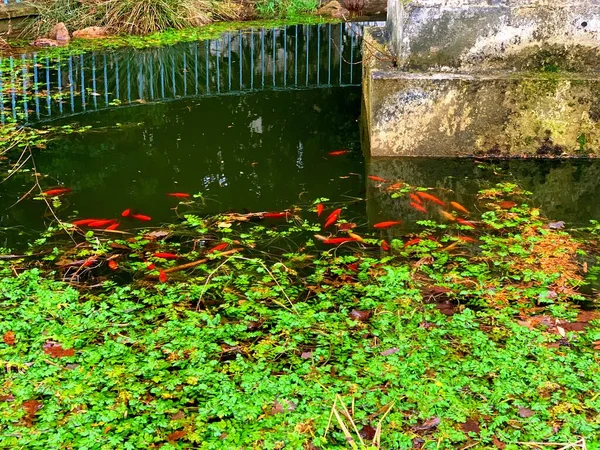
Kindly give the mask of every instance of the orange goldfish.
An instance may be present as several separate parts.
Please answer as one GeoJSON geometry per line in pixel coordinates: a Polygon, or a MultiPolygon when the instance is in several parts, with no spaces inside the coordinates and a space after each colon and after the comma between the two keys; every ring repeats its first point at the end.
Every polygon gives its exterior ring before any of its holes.
{"type": "Polygon", "coordinates": [[[98,219],[80,219],[82,220],[77,220],[72,222],[72,225],[78,226],[82,226],[89,225],[90,223],[98,221],[98,219]]]}
{"type": "Polygon", "coordinates": [[[228,247],[228,243],[222,243],[213,247],[206,252],[208,254],[214,252],[220,251],[228,247]]]}
{"type": "Polygon", "coordinates": [[[455,221],[456,219],[456,217],[452,214],[446,211],[442,210],[440,210],[441,215],[446,219],[450,221],[455,221]]]}
{"type": "Polygon", "coordinates": [[[323,212],[324,210],[324,205],[320,203],[316,205],[316,210],[318,218],[323,212]]]}
{"type": "Polygon", "coordinates": [[[378,176],[374,176],[370,175],[368,178],[374,181],[379,182],[384,182],[385,184],[386,180],[383,178],[378,176]]]}
{"type": "Polygon", "coordinates": [[[72,189],[68,188],[54,188],[56,189],[51,189],[43,192],[43,195],[50,196],[50,197],[55,196],[56,196],[72,192],[72,189]]]}
{"type": "Polygon", "coordinates": [[[167,195],[172,197],[181,198],[189,198],[191,194],[179,192],[174,192],[176,193],[168,193],[167,195]]]}
{"type": "Polygon", "coordinates": [[[117,222],[113,219],[100,219],[102,220],[97,220],[90,222],[86,225],[97,228],[106,226],[115,222],[117,222]]]}
{"type": "Polygon", "coordinates": [[[148,221],[152,220],[150,216],[145,215],[141,214],[134,214],[130,217],[132,217],[138,220],[143,221],[148,221]]]}
{"type": "Polygon", "coordinates": [[[342,244],[348,242],[355,242],[356,240],[357,239],[341,237],[336,237],[338,238],[330,238],[323,241],[324,244],[333,245],[337,245],[342,244]]]}
{"type": "Polygon", "coordinates": [[[373,225],[374,228],[382,229],[383,228],[388,228],[397,225],[401,224],[401,221],[383,221],[385,222],[380,222],[373,225]]]}
{"type": "Polygon", "coordinates": [[[117,229],[120,224],[119,222],[115,222],[113,223],[104,229],[109,231],[117,229]]]}
{"type": "Polygon", "coordinates": [[[324,225],[324,229],[336,222],[342,211],[342,209],[336,209],[329,215],[324,225]]]}
{"type": "Polygon", "coordinates": [[[419,238],[415,238],[405,243],[404,247],[406,248],[406,247],[414,245],[420,242],[422,240],[419,238]]]}
{"type": "Polygon", "coordinates": [[[456,210],[462,212],[468,215],[469,214],[470,214],[468,210],[460,204],[456,202],[453,201],[449,204],[456,210]]]}
{"type": "Polygon", "coordinates": [[[336,151],[332,151],[328,153],[330,157],[331,156],[338,156],[343,155],[349,153],[349,150],[338,150],[336,151]]]}
{"type": "Polygon", "coordinates": [[[110,260],[108,263],[108,267],[112,270],[117,270],[119,266],[118,267],[118,263],[114,260],[110,260]]]}
{"type": "Polygon", "coordinates": [[[130,215],[131,213],[131,209],[129,208],[125,210],[121,213],[122,218],[123,217],[126,217],[130,215]]]}
{"type": "Polygon", "coordinates": [[[350,232],[348,232],[348,236],[356,241],[360,242],[364,242],[364,239],[360,236],[354,233],[350,232]]]}
{"type": "Polygon", "coordinates": [[[165,259],[177,259],[178,257],[178,255],[173,253],[165,252],[158,252],[153,254],[154,257],[165,259]]]}
{"type": "Polygon", "coordinates": [[[441,206],[445,206],[445,203],[437,197],[428,193],[420,191],[416,194],[424,200],[427,200],[437,204],[441,206]]]}
{"type": "Polygon", "coordinates": [[[423,213],[427,213],[427,209],[421,204],[416,203],[414,202],[410,202],[410,206],[416,210],[423,213]]]}
{"type": "Polygon", "coordinates": [[[476,228],[476,225],[472,222],[464,219],[458,218],[456,220],[459,224],[473,228],[476,228]]]}
{"type": "Polygon", "coordinates": [[[384,240],[383,240],[380,245],[383,251],[389,251],[391,248],[389,244],[384,240]]]}
{"type": "Polygon", "coordinates": [[[410,197],[413,201],[414,202],[418,204],[423,204],[423,202],[419,196],[412,193],[409,194],[410,197]]]}
{"type": "Polygon", "coordinates": [[[167,276],[165,272],[161,269],[159,272],[159,280],[161,283],[165,283],[167,280],[167,276]]]}

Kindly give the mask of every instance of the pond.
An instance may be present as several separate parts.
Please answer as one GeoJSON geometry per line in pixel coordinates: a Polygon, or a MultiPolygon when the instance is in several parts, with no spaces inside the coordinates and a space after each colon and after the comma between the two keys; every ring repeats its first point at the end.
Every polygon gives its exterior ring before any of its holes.
{"type": "MultiPolygon", "coordinates": [[[[201,195],[206,213],[276,211],[324,197],[333,202],[350,204],[350,213],[359,225],[401,218],[404,222],[402,233],[416,228],[415,222],[425,217],[410,207],[406,198],[390,199],[386,186],[369,179],[368,175],[418,186],[433,187],[470,207],[475,191],[490,184],[512,181],[533,192],[533,200],[549,218],[581,225],[598,216],[600,206],[594,201],[600,164],[593,161],[523,160],[497,161],[490,167],[472,159],[365,159],[361,144],[360,47],[363,23],[294,26],[225,33],[218,39],[133,51],[128,49],[53,58],[25,55],[4,61],[0,116],[3,121],[13,118],[38,126],[53,125],[91,126],[90,131],[59,138],[34,157],[42,190],[63,186],[73,190],[56,205],[56,214],[65,221],[81,218],[120,218],[120,230],[145,225],[129,218],[121,219],[121,212],[127,209],[152,217],[151,226],[175,220],[180,211],[177,199],[166,194],[177,192],[201,195]]],[[[44,202],[25,195],[32,187],[31,173],[18,173],[4,182],[0,200],[3,246],[17,246],[30,233],[38,233],[55,219],[44,202]]],[[[427,214],[436,219],[438,211],[427,214]]]]}

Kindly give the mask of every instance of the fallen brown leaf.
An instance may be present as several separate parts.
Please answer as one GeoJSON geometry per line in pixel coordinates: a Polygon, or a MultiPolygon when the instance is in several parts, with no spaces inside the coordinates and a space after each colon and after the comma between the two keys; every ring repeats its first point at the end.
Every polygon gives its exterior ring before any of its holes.
{"type": "Polygon", "coordinates": [[[10,346],[13,346],[15,343],[15,333],[12,331],[6,331],[8,332],[4,333],[3,338],[4,343],[10,346]]]}
{"type": "Polygon", "coordinates": [[[74,356],[74,349],[65,349],[58,343],[51,341],[47,341],[43,346],[43,351],[48,355],[55,358],[60,358],[65,357],[74,356]]]}
{"type": "Polygon", "coordinates": [[[187,431],[183,430],[180,430],[173,432],[168,435],[168,441],[173,442],[178,440],[184,437],[187,433],[187,431]]]}
{"type": "Polygon", "coordinates": [[[519,410],[519,415],[523,418],[527,418],[532,416],[536,413],[535,412],[527,408],[521,407],[519,407],[518,412],[519,410]]]}
{"type": "Polygon", "coordinates": [[[460,425],[463,432],[467,433],[469,432],[473,432],[477,434],[479,434],[481,430],[480,429],[479,423],[473,419],[469,419],[464,423],[460,425]]]}
{"type": "Polygon", "coordinates": [[[355,310],[357,309],[353,310],[349,313],[349,317],[353,320],[358,321],[367,321],[370,317],[372,312],[368,311],[355,310]]]}
{"type": "Polygon", "coordinates": [[[423,422],[423,424],[422,425],[413,427],[414,432],[415,431],[422,431],[431,429],[436,427],[440,424],[441,420],[439,417],[433,417],[423,422]]]}

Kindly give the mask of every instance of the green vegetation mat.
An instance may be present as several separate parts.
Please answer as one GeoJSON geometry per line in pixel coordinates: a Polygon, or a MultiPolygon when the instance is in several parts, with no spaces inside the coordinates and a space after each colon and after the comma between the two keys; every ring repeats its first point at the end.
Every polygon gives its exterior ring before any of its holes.
{"type": "MultiPolygon", "coordinates": [[[[589,285],[596,282],[596,223],[588,230],[567,233],[542,218],[540,211],[527,205],[527,194],[507,183],[480,192],[476,202],[481,217],[462,219],[457,208],[444,222],[421,221],[419,233],[382,242],[380,231],[337,232],[354,240],[335,246],[322,239],[322,223],[334,208],[343,208],[338,224],[352,223],[342,206],[322,201],[326,211],[317,219],[314,203],[278,214],[227,214],[216,217],[202,217],[202,196],[182,200],[179,224],[134,233],[81,229],[65,223],[43,235],[24,256],[4,254],[0,260],[0,357],[3,373],[0,385],[0,448],[97,448],[308,449],[379,448],[384,449],[537,448],[533,442],[569,444],[574,448],[600,449],[600,324],[589,285]]],[[[387,189],[397,198],[420,192],[441,195],[437,192],[395,183],[387,189]]]]}

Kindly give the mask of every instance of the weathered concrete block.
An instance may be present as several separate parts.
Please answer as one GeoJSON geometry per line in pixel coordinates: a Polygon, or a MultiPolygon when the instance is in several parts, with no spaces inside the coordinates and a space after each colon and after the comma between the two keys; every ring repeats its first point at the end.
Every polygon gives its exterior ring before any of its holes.
{"type": "Polygon", "coordinates": [[[510,156],[563,155],[600,156],[600,76],[593,72],[488,70],[484,71],[440,72],[421,72],[401,70],[394,67],[384,49],[383,29],[371,28],[365,34],[365,46],[377,54],[364,63],[363,85],[365,130],[370,142],[370,153],[374,156],[460,156],[479,155],[510,156]]]}
{"type": "Polygon", "coordinates": [[[388,12],[387,31],[390,51],[394,54],[397,66],[406,70],[473,71],[503,68],[518,69],[538,64],[539,60],[531,60],[531,56],[544,52],[547,59],[556,53],[559,60],[564,60],[565,54],[569,54],[571,70],[588,70],[588,62],[598,55],[600,44],[600,0],[392,0],[388,0],[388,12]]]}

